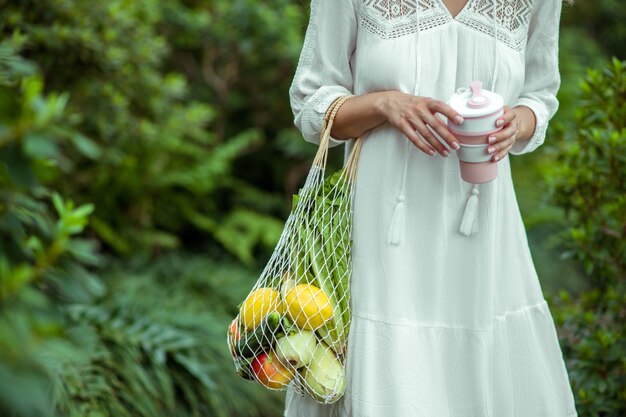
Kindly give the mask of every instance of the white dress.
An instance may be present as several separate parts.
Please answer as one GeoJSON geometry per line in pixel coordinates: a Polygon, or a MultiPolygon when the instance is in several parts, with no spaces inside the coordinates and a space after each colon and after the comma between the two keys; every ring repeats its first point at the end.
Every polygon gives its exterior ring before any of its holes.
{"type": "MultiPolygon", "coordinates": [[[[289,388],[286,392],[285,417],[566,417],[578,415],[551,313],[544,298],[530,252],[511,177],[509,154],[498,163],[498,179],[479,187],[478,233],[468,236],[459,233],[459,225],[472,185],[461,180],[456,151],[448,157],[425,155],[395,129],[383,124],[365,134],[358,172],[353,224],[352,322],[348,342],[346,394],[334,404],[321,405],[289,388]],[[399,240],[391,237],[390,229],[394,212],[402,212],[404,220],[398,223],[399,240]]],[[[311,18],[290,94],[295,123],[307,141],[317,144],[323,116],[330,103],[338,96],[393,89],[446,101],[458,87],[468,87],[472,80],[482,80],[485,87],[502,95],[507,106],[526,105],[534,111],[537,123],[532,139],[517,142],[510,155],[529,153],[544,143],[548,122],[559,106],[555,95],[560,85],[557,57],[561,0],[470,0],[455,18],[440,0],[420,0],[416,15],[416,0],[311,0],[311,18]]],[[[333,140],[331,146],[346,144],[346,155],[353,143],[333,140]]]]}

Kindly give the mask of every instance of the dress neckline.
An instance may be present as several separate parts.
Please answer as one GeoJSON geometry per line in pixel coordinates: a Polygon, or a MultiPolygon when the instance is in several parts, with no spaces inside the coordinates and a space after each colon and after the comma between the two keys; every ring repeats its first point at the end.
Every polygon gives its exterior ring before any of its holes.
{"type": "Polygon", "coordinates": [[[457,20],[460,16],[464,14],[469,7],[473,0],[467,0],[465,4],[458,13],[454,16],[452,14],[448,8],[443,1],[444,0],[437,0],[440,6],[445,12],[451,21],[452,20],[457,20]]]}

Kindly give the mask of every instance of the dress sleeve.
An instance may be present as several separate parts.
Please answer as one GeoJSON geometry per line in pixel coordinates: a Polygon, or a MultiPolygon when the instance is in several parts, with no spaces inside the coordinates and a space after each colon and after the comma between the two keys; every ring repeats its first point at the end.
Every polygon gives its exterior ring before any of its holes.
{"type": "MultiPolygon", "coordinates": [[[[353,76],[350,62],[356,43],[357,22],[355,0],[311,0],[310,18],[297,68],[289,92],[290,102],[294,117],[294,122],[306,141],[319,145],[321,128],[324,115],[332,102],[340,96],[353,94],[353,76]]],[[[346,142],[331,137],[329,146],[333,147],[346,142]]]]}
{"type": "Polygon", "coordinates": [[[517,141],[510,150],[511,154],[517,155],[531,152],[544,143],[549,121],[557,111],[559,104],[556,95],[561,83],[558,65],[558,48],[559,28],[562,4],[562,0],[535,0],[529,27],[528,39],[525,54],[525,79],[522,91],[514,106],[523,105],[529,107],[535,115],[536,123],[534,134],[529,140],[517,141]]]}

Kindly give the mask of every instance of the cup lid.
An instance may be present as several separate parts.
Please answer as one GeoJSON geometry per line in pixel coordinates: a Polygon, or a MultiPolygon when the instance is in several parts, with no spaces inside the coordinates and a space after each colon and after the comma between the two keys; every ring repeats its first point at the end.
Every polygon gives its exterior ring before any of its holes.
{"type": "Polygon", "coordinates": [[[464,117],[478,117],[493,113],[497,111],[503,107],[503,98],[498,94],[482,88],[483,84],[480,80],[475,80],[470,84],[470,88],[460,88],[453,94],[448,103],[452,108],[464,117]]]}

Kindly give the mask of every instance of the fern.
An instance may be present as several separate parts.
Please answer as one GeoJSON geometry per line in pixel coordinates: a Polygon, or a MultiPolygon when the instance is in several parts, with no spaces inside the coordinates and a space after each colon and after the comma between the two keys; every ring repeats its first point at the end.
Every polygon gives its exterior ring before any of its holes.
{"type": "Polygon", "coordinates": [[[107,277],[111,295],[95,305],[72,305],[65,310],[72,334],[81,334],[83,340],[74,340],[85,349],[74,358],[56,354],[56,364],[52,369],[57,375],[57,405],[62,414],[69,416],[90,415],[124,417],[190,416],[243,417],[280,415],[282,408],[282,394],[270,392],[255,384],[241,380],[235,373],[225,339],[225,334],[236,300],[240,301],[255,278],[251,273],[234,266],[219,266],[200,257],[171,254],[154,263],[129,265],[118,263],[113,265],[107,277]]]}

